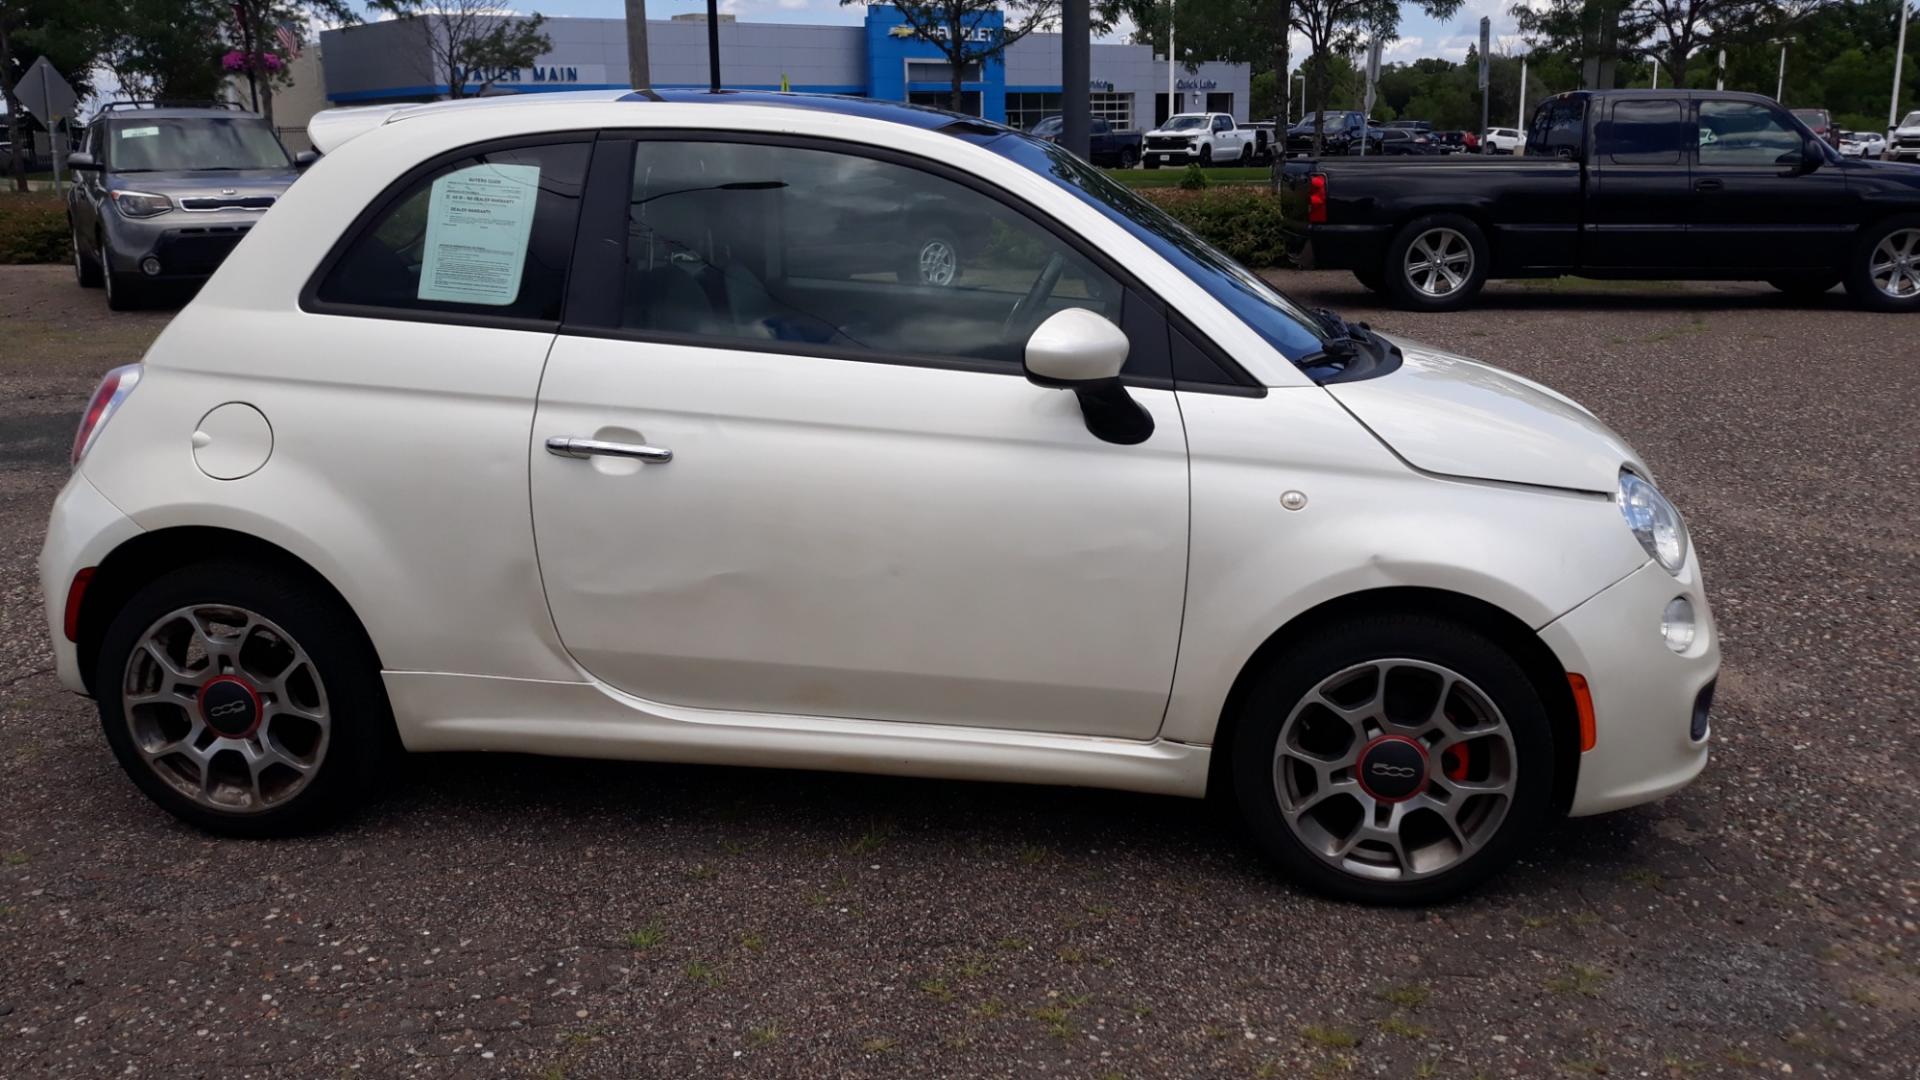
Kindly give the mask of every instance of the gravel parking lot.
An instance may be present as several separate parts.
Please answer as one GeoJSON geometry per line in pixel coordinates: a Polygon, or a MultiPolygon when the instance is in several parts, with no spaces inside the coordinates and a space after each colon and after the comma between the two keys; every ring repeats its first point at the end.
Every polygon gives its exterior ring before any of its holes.
{"type": "Polygon", "coordinates": [[[1200,803],[1089,791],[475,755],[411,760],[384,799],[344,830],[298,842],[216,841],[177,824],[143,798],[113,765],[90,707],[51,677],[34,563],[77,413],[101,370],[139,355],[169,313],[112,314],[63,267],[0,267],[0,840],[0,1076],[1033,1076],[1915,1076],[1920,1046],[1920,792],[1915,667],[1920,638],[1920,322],[1852,311],[1838,292],[1806,305],[1751,285],[1494,284],[1476,311],[1426,316],[1387,311],[1343,274],[1275,274],[1283,289],[1377,326],[1498,363],[1574,395],[1635,443],[1691,523],[1726,643],[1712,765],[1699,783],[1658,805],[1554,826],[1527,860],[1471,900],[1427,911],[1370,910],[1325,902],[1289,886],[1200,803]]]}

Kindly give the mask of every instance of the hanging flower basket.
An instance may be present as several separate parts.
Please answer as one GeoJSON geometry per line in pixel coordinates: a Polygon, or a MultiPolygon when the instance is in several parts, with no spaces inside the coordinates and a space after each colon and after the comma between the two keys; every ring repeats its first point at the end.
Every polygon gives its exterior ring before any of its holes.
{"type": "Polygon", "coordinates": [[[266,51],[248,52],[234,48],[223,55],[221,63],[224,70],[235,73],[277,73],[283,69],[284,61],[277,53],[266,51]]]}

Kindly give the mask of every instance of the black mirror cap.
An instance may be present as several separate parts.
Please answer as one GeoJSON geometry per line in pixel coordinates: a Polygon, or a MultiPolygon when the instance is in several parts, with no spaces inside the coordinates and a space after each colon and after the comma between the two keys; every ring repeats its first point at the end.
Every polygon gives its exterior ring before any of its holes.
{"type": "Polygon", "coordinates": [[[75,152],[67,156],[65,160],[68,169],[75,171],[98,171],[103,167],[89,154],[81,152],[75,152]]]}

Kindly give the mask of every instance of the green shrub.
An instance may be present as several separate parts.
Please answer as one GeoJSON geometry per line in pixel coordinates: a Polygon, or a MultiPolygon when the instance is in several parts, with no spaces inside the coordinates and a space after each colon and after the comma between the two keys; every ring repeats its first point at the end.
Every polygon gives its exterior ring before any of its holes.
{"type": "Polygon", "coordinates": [[[1143,195],[1236,260],[1252,268],[1282,265],[1286,259],[1286,241],[1280,201],[1264,188],[1218,187],[1200,191],[1158,189],[1141,191],[1143,195]]]}
{"type": "Polygon", "coordinates": [[[1196,190],[1205,189],[1208,185],[1207,177],[1198,164],[1190,163],[1186,168],[1179,182],[1179,188],[1187,190],[1196,190]]]}
{"type": "Polygon", "coordinates": [[[63,201],[52,193],[28,193],[0,192],[0,264],[63,262],[70,256],[67,219],[63,201]]]}

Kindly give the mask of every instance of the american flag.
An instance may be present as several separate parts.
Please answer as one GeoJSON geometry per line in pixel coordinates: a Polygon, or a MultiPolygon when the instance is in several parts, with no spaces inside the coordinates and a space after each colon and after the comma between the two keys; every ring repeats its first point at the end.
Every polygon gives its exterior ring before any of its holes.
{"type": "Polygon", "coordinates": [[[290,58],[299,56],[301,52],[299,37],[295,27],[290,22],[279,22],[275,28],[275,35],[285,54],[290,58]]]}

